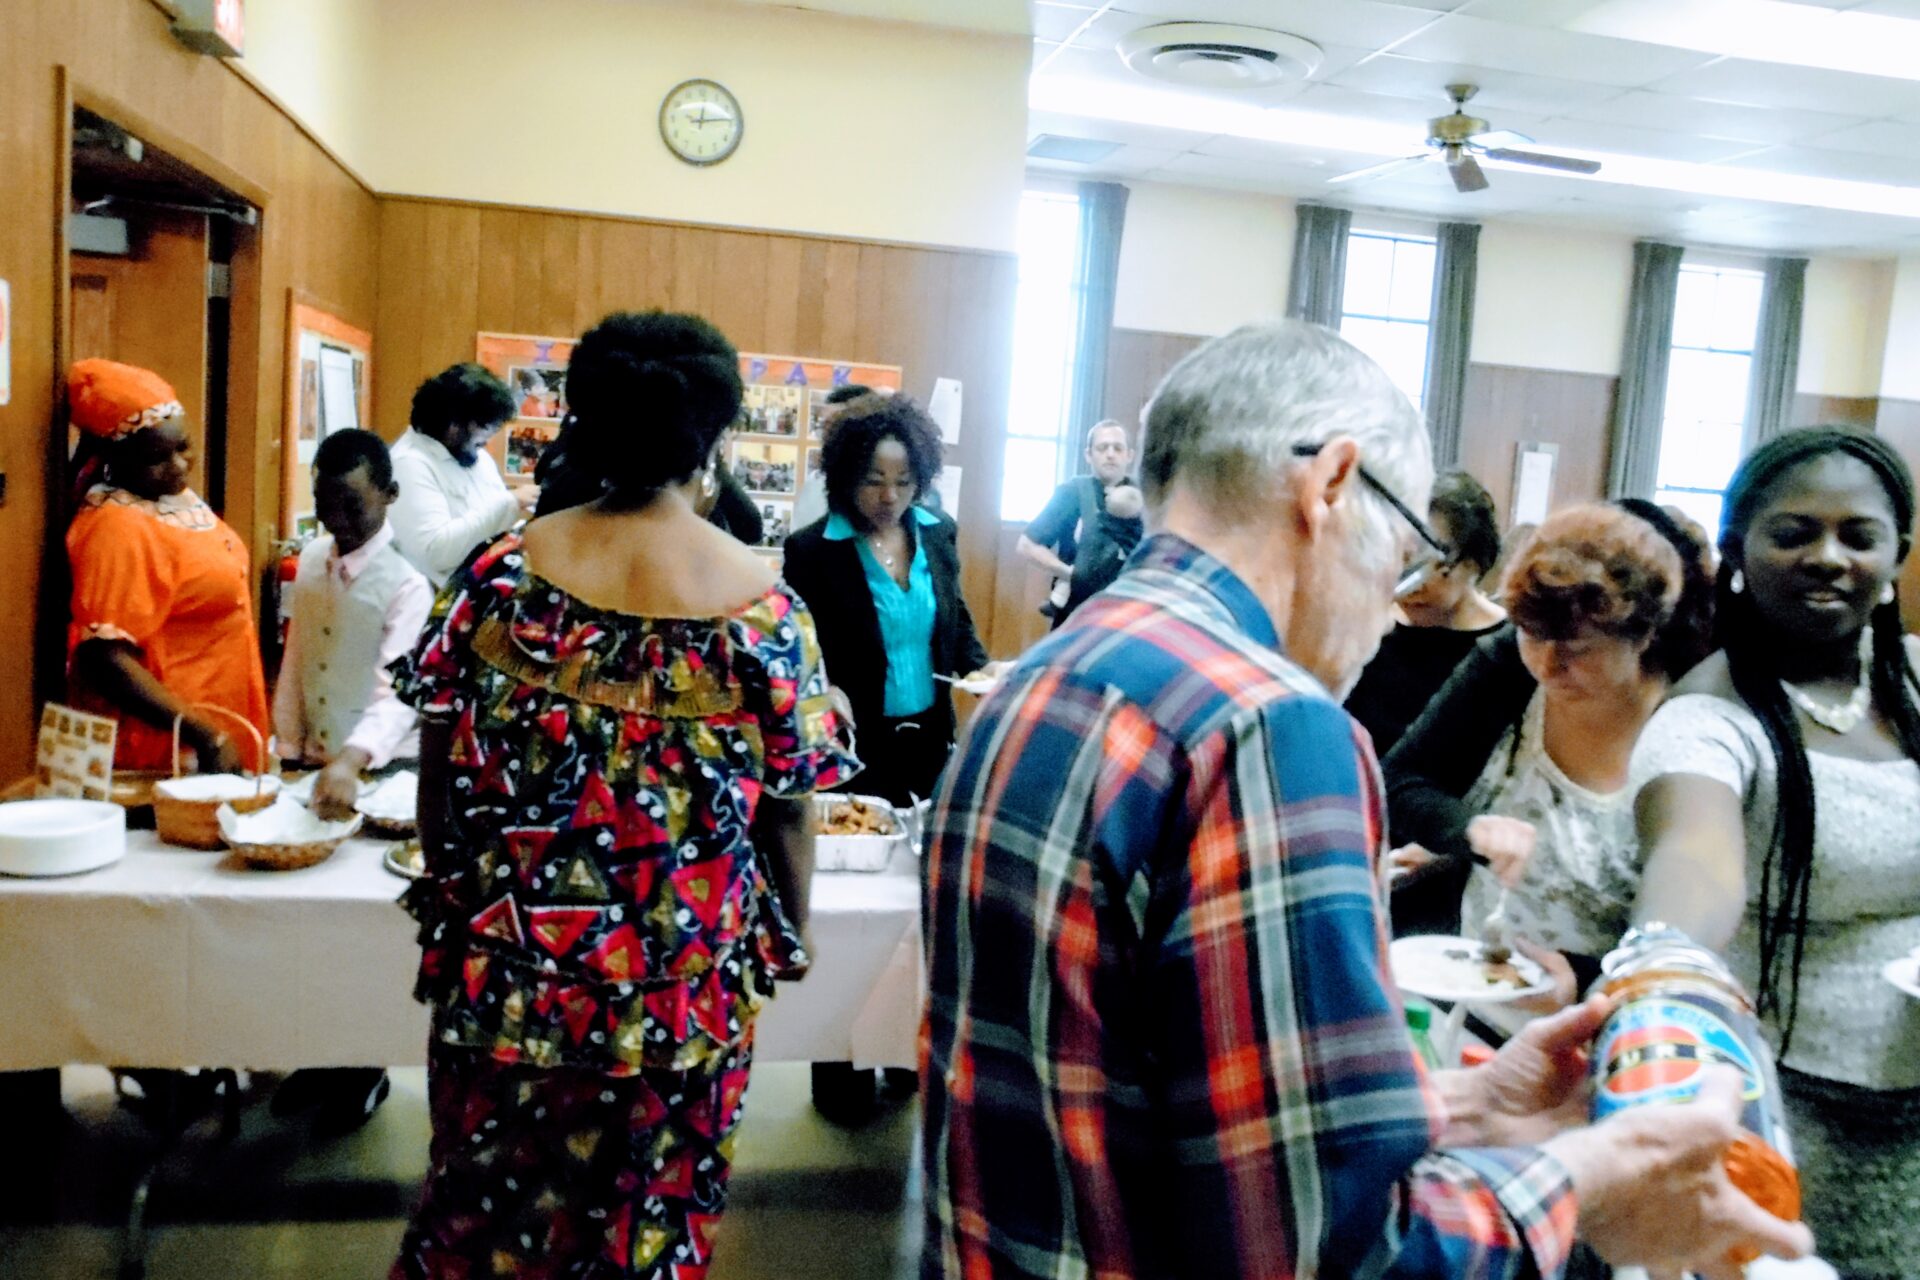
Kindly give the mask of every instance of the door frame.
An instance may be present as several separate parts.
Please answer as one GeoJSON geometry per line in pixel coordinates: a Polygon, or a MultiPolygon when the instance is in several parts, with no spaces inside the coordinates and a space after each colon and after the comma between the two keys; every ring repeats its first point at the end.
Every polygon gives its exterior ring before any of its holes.
{"type": "MultiPolygon", "coordinates": [[[[259,210],[258,223],[235,236],[230,271],[228,340],[226,346],[227,409],[226,468],[220,500],[223,510],[233,510],[233,499],[243,492],[258,525],[260,502],[278,500],[278,485],[264,493],[260,484],[263,430],[277,442],[280,424],[259,422],[262,338],[264,253],[273,193],[140,110],[85,81],[64,63],[55,67],[54,193],[53,222],[54,252],[52,402],[57,408],[46,438],[46,492],[48,528],[43,547],[40,599],[37,608],[34,684],[37,701],[58,701],[66,696],[66,634],[70,587],[64,533],[72,514],[66,482],[68,463],[66,420],[65,376],[72,357],[71,247],[67,231],[73,176],[73,112],[77,106],[111,121],[243,199],[259,210]],[[253,424],[241,433],[232,429],[236,421],[253,424]]],[[[250,546],[251,529],[241,531],[250,546]]]]}

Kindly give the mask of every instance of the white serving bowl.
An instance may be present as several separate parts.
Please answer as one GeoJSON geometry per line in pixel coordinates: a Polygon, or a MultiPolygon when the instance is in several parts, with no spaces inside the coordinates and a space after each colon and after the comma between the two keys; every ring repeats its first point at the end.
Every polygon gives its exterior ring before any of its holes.
{"type": "Polygon", "coordinates": [[[90,871],[118,861],[126,852],[126,810],[110,802],[64,798],[46,798],[0,804],[0,874],[23,876],[60,876],[90,871]]]}

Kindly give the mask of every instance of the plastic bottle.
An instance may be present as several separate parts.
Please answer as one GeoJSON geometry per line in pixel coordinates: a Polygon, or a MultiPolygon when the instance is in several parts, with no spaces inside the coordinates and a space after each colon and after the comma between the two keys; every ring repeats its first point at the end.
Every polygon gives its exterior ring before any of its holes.
{"type": "Polygon", "coordinates": [[[1430,1071],[1440,1070],[1444,1065],[1431,1037],[1433,1008],[1423,1000],[1409,996],[1405,1009],[1405,1019],[1418,1056],[1430,1071]]]}
{"type": "MultiPolygon", "coordinates": [[[[1740,1069],[1744,1080],[1743,1134],[1728,1149],[1724,1161],[1731,1181],[1763,1208],[1786,1220],[1800,1217],[1801,1193],[1772,1056],[1750,1002],[1722,960],[1675,928],[1651,923],[1630,931],[1602,963],[1604,992],[1620,996],[1620,1003],[1601,1030],[1591,1056],[1594,1085],[1592,1116],[1597,1121],[1632,1107],[1688,1102],[1697,1095],[1705,1069],[1718,1062],[1740,1069]]],[[[1759,1255],[1735,1253],[1728,1260],[1744,1264],[1759,1255]]]]}

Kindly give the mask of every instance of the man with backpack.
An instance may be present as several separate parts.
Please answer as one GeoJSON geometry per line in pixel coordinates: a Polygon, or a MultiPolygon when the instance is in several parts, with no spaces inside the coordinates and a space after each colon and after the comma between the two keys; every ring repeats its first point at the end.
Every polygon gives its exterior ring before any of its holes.
{"type": "Polygon", "coordinates": [[[1056,629],[1079,605],[1111,583],[1144,535],[1142,496],[1129,478],[1135,455],[1125,425],[1110,419],[1099,422],[1087,433],[1086,458],[1093,474],[1078,476],[1062,484],[1019,539],[1019,554],[1055,575],[1054,590],[1041,608],[1056,629]]]}

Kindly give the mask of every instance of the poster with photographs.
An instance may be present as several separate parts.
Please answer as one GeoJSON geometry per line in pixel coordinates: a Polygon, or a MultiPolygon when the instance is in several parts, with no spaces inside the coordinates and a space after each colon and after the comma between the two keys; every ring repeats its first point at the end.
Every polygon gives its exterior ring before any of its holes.
{"type": "Polygon", "coordinates": [[[762,518],[763,530],[761,541],[756,546],[761,549],[778,550],[792,531],[792,524],[794,505],[791,500],[780,499],[756,498],[754,504],[762,518]]]}
{"type": "Polygon", "coordinates": [[[518,418],[559,423],[565,416],[565,367],[550,365],[511,366],[506,381],[515,399],[518,418]]]}
{"type": "Polygon", "coordinates": [[[302,545],[317,527],[313,504],[311,465],[323,438],[335,430],[369,427],[372,422],[370,391],[370,358],[372,335],[305,301],[298,290],[289,290],[285,344],[281,433],[279,537],[302,545]]]}
{"type": "Polygon", "coordinates": [[[487,445],[509,483],[530,481],[538,461],[547,444],[553,440],[567,411],[565,388],[566,368],[575,346],[575,339],[481,332],[476,336],[476,360],[506,384],[515,404],[516,417],[487,445]]]}
{"type": "Polygon", "coordinates": [[[111,799],[113,760],[118,723],[112,719],[88,714],[60,704],[49,703],[42,710],[36,753],[36,795],[44,797],[66,797],[106,801],[111,799]]]}
{"type": "Polygon", "coordinates": [[[791,496],[797,493],[800,452],[797,445],[742,439],[735,442],[733,448],[733,465],[735,477],[749,493],[791,496]]]}
{"type": "Polygon", "coordinates": [[[742,434],[775,436],[792,438],[801,436],[808,405],[808,389],[803,386],[779,386],[749,385],[744,390],[743,419],[740,429],[742,434]]]}
{"type": "Polygon", "coordinates": [[[551,441],[555,432],[538,424],[517,421],[508,426],[505,473],[516,476],[530,476],[534,474],[542,454],[551,441]]]}

